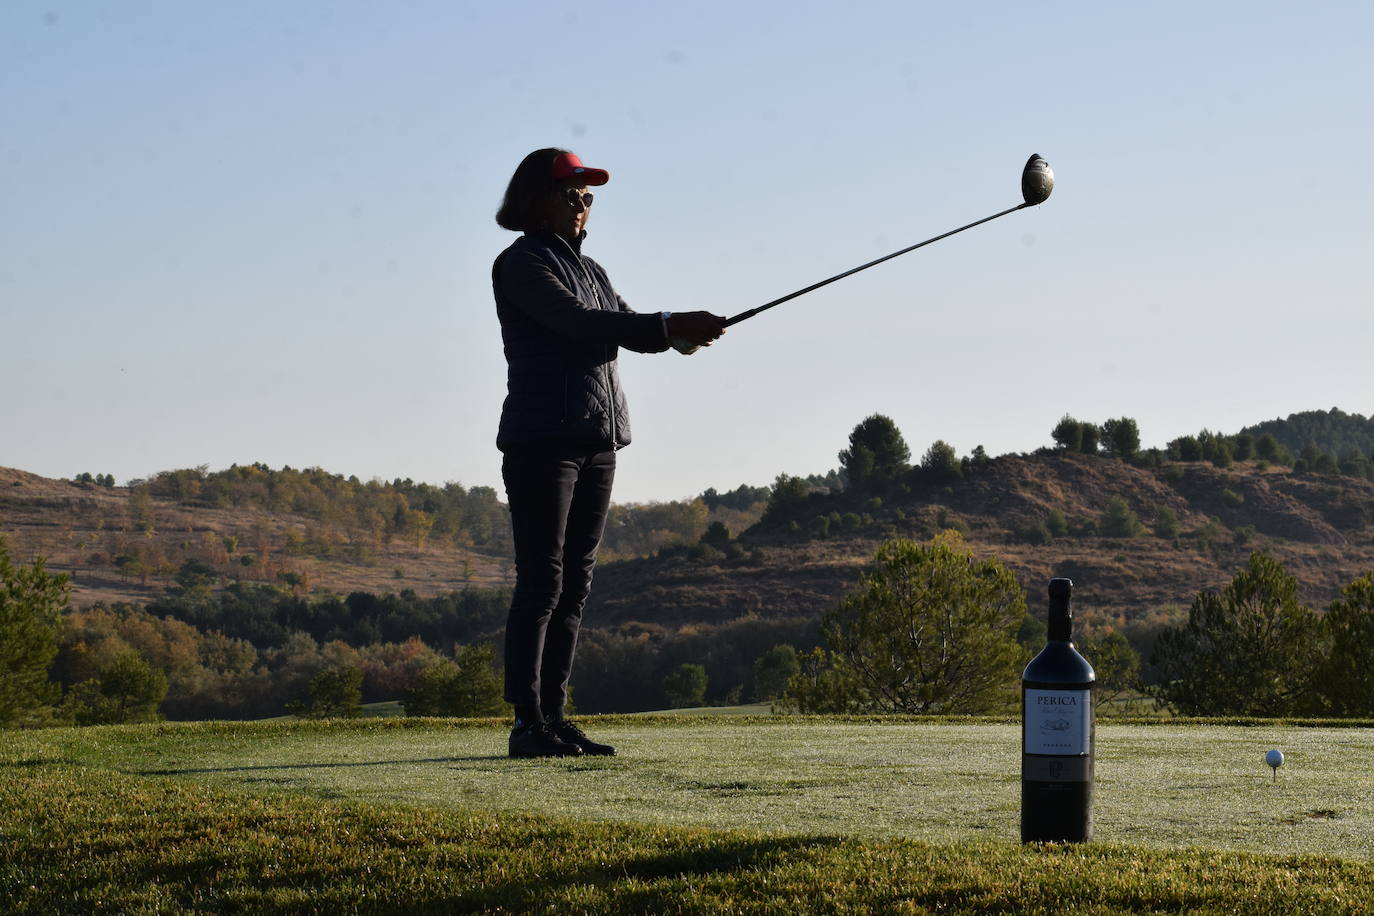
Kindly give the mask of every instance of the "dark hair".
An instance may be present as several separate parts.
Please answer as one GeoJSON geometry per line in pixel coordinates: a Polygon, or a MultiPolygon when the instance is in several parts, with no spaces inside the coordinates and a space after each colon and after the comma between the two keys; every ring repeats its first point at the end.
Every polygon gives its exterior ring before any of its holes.
{"type": "Polygon", "coordinates": [[[539,229],[544,220],[544,209],[547,204],[547,194],[558,184],[552,176],[553,161],[560,155],[568,151],[558,148],[546,148],[532,152],[525,157],[516,169],[510,181],[501,205],[496,214],[496,222],[503,228],[514,231],[526,232],[539,229]]]}

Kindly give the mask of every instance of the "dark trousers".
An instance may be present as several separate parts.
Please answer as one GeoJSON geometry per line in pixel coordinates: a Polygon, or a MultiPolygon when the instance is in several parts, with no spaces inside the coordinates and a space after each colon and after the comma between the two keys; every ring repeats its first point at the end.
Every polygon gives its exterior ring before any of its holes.
{"type": "Polygon", "coordinates": [[[507,451],[502,465],[514,538],[516,582],[505,635],[505,699],[519,708],[538,709],[547,720],[561,717],[565,705],[583,606],[590,590],[597,549],[604,530],[615,469],[615,451],[589,453],[545,448],[507,451]]]}

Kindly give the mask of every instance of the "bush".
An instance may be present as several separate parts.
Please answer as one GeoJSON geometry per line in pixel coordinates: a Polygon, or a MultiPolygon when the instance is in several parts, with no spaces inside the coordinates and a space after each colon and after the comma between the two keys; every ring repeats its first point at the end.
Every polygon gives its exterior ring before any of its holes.
{"type": "Polygon", "coordinates": [[[1045,526],[1052,537],[1057,538],[1066,536],[1069,532],[1069,525],[1067,520],[1061,511],[1057,509],[1052,509],[1047,515],[1045,519],[1045,526]]]}
{"type": "Polygon", "coordinates": [[[287,705],[287,710],[296,715],[309,718],[355,718],[361,715],[361,689],[363,673],[359,667],[348,666],[322,668],[310,680],[306,700],[287,705]]]}
{"type": "Polygon", "coordinates": [[[700,543],[722,548],[730,541],[730,533],[727,527],[720,521],[714,521],[707,528],[700,538],[700,543]]]}
{"type": "Polygon", "coordinates": [[[1322,657],[1320,622],[1316,615],[1297,600],[1297,580],[1273,558],[1253,553],[1247,566],[1221,593],[1201,592],[1191,606],[1186,623],[1160,631],[1151,660],[1162,681],[1149,689],[1159,702],[1186,716],[1232,715],[1277,717],[1307,714],[1314,710],[1314,676],[1322,657]]]}
{"type": "Polygon", "coordinates": [[[712,545],[704,543],[699,543],[691,547],[688,552],[690,558],[708,565],[717,564],[725,559],[725,554],[712,545]]]}
{"type": "Polygon", "coordinates": [[[1083,640],[1082,653],[1093,667],[1096,675],[1096,703],[1105,704],[1124,693],[1138,689],[1140,677],[1141,659],[1124,635],[1115,631],[1102,637],[1083,640]]]}
{"type": "Polygon", "coordinates": [[[1182,530],[1181,522],[1176,512],[1168,507],[1161,507],[1156,514],[1153,525],[1154,535],[1164,539],[1173,539],[1178,537],[1182,530]]]}
{"type": "Polygon", "coordinates": [[[679,665],[669,673],[664,682],[664,691],[672,708],[681,708],[698,707],[703,705],[708,681],[705,668],[698,664],[684,663],[679,665]]]}
{"type": "Polygon", "coordinates": [[[404,692],[401,702],[408,716],[475,717],[502,715],[507,708],[503,698],[503,683],[494,669],[495,650],[490,644],[458,648],[452,660],[446,659],[425,669],[421,674],[416,686],[404,692]]]}
{"type": "Polygon", "coordinates": [[[969,523],[959,516],[951,512],[946,507],[940,507],[937,513],[937,525],[940,530],[952,530],[965,537],[970,531],[969,523]]]}
{"type": "Polygon", "coordinates": [[[754,698],[756,702],[763,702],[780,698],[786,693],[789,682],[800,673],[800,665],[796,649],[792,645],[782,644],[771,649],[756,661],[753,669],[754,687],[754,698]]]}
{"type": "Polygon", "coordinates": [[[876,552],[871,569],[862,575],[858,590],[825,615],[821,628],[829,650],[815,657],[792,682],[791,694],[803,712],[863,710],[904,713],[979,713],[999,708],[1009,697],[1023,654],[1016,638],[1025,616],[1025,595],[1012,574],[994,559],[976,560],[958,535],[948,531],[924,545],[905,540],[886,541],[876,552]]]}
{"type": "Polygon", "coordinates": [[[1143,533],[1144,528],[1123,497],[1113,497],[1108,503],[1100,519],[1099,529],[1102,536],[1116,538],[1133,538],[1143,533]]]}
{"type": "Polygon", "coordinates": [[[100,672],[99,676],[76,685],[63,700],[62,713],[64,718],[78,725],[117,724],[159,721],[162,717],[157,709],[167,694],[168,684],[164,674],[148,665],[137,652],[127,651],[122,653],[100,672]]]}

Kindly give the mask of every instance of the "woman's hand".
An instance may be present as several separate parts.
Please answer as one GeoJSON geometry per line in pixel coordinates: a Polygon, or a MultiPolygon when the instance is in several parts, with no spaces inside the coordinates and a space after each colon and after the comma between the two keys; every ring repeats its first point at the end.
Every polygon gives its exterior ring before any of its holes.
{"type": "Polygon", "coordinates": [[[695,312],[673,312],[667,321],[667,329],[669,338],[677,349],[682,350],[677,344],[678,340],[694,348],[709,345],[725,333],[726,318],[704,311],[695,312]]]}

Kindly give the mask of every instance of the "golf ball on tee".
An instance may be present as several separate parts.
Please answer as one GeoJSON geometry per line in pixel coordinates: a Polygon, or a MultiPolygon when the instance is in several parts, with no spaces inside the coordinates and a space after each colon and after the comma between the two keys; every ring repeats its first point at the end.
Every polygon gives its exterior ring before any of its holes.
{"type": "Polygon", "coordinates": [[[1284,755],[1279,749],[1271,749],[1266,753],[1265,758],[1266,764],[1272,768],[1276,769],[1284,764],[1284,755]]]}

